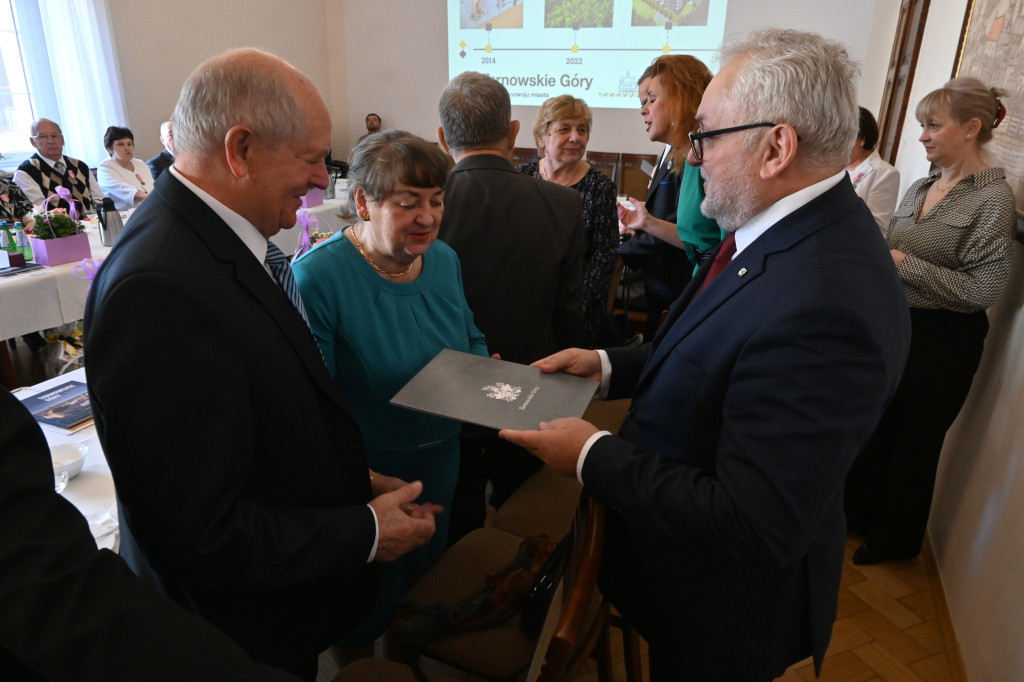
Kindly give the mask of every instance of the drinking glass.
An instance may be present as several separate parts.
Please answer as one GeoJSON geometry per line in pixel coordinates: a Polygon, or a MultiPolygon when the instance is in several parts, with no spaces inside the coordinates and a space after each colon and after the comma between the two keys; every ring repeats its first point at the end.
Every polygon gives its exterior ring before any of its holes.
{"type": "Polygon", "coordinates": [[[61,493],[67,485],[68,481],[68,474],[66,465],[54,463],[53,465],[54,477],[54,488],[57,493],[61,493]]]}

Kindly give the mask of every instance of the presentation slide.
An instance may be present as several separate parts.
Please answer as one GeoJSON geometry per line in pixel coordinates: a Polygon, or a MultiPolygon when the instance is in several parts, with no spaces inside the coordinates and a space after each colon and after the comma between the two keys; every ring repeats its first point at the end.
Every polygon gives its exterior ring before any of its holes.
{"type": "Polygon", "coordinates": [[[448,0],[449,70],[450,78],[466,71],[479,71],[491,75],[507,87],[514,105],[540,105],[545,99],[566,93],[585,100],[591,108],[635,108],[637,104],[637,78],[655,58],[664,54],[687,54],[697,57],[713,68],[711,58],[723,39],[727,0],[448,0]]]}

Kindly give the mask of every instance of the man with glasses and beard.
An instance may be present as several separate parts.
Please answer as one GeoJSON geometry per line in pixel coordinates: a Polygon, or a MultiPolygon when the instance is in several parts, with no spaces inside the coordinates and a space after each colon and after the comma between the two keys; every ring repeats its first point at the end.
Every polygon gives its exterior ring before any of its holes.
{"type": "Polygon", "coordinates": [[[643,348],[563,351],[533,364],[543,369],[595,378],[607,398],[632,397],[631,409],[617,437],[578,419],[557,419],[533,431],[501,431],[502,436],[527,448],[559,472],[578,477],[590,495],[610,510],[600,585],[604,594],[650,643],[651,680],[772,680],[798,661],[812,654],[819,672],[835,617],[845,543],[843,484],[848,468],[866,443],[898,384],[909,346],[909,313],[891,258],[869,210],[857,196],[844,170],[857,129],[856,68],[841,44],[792,30],[766,29],[723,51],[722,68],[703,94],[688,161],[706,178],[702,211],[730,233],[677,300],[652,343],[643,348]]]}

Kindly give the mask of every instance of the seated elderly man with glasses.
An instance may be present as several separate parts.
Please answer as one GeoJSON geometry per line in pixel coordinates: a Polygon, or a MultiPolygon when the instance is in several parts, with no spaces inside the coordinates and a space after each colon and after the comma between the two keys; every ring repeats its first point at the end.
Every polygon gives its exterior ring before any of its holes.
{"type": "Polygon", "coordinates": [[[38,151],[20,165],[14,175],[14,180],[32,204],[37,206],[55,193],[57,187],[62,186],[71,191],[71,198],[80,201],[87,210],[92,210],[102,200],[103,195],[85,162],[63,155],[64,138],[60,127],[50,119],[40,118],[33,122],[31,129],[30,143],[38,151]]]}

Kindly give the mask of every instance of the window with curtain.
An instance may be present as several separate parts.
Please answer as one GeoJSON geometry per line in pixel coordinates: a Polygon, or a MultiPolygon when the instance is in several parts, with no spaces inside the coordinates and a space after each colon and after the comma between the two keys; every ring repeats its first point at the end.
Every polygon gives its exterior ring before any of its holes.
{"type": "Polygon", "coordinates": [[[112,37],[111,22],[107,0],[0,0],[0,150],[5,158],[0,163],[0,170],[12,170],[34,151],[28,140],[31,121],[40,117],[52,119],[61,126],[65,139],[65,153],[95,166],[108,155],[102,145],[103,133],[109,125],[124,125],[126,111],[112,37]]]}

